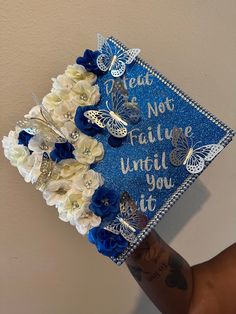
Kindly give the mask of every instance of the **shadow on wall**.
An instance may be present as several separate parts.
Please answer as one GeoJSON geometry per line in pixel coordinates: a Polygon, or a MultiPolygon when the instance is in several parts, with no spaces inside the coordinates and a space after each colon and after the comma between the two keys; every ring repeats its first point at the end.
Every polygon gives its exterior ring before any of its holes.
{"type": "MultiPolygon", "coordinates": [[[[202,182],[198,179],[181,197],[173,207],[169,211],[157,225],[156,229],[163,239],[168,243],[174,239],[174,238],[183,227],[201,208],[204,203],[209,197],[209,192],[202,182]]],[[[155,307],[145,294],[142,291],[137,301],[137,305],[132,314],[141,314],[145,313],[150,314],[156,314],[161,313],[155,307]]]]}

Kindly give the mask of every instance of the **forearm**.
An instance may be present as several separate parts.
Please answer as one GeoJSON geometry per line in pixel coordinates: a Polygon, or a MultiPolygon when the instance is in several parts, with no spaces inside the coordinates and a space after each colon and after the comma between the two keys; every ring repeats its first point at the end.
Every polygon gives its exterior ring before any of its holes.
{"type": "Polygon", "coordinates": [[[187,262],[176,252],[171,248],[159,237],[155,231],[153,231],[147,237],[127,260],[126,262],[130,271],[143,290],[163,314],[187,314],[190,306],[192,291],[192,273],[191,268],[187,262]]]}

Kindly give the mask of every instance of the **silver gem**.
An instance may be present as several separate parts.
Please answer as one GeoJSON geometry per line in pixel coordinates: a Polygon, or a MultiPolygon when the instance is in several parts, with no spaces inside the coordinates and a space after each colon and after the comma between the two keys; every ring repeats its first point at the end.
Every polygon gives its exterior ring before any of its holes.
{"type": "Polygon", "coordinates": [[[84,93],[80,95],[80,99],[84,101],[87,101],[88,100],[88,96],[84,93]]]}

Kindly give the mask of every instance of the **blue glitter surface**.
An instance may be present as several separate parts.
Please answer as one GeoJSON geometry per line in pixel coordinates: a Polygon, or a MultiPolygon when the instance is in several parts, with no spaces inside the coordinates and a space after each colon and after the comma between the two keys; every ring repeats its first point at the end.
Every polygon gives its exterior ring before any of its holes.
{"type": "MultiPolygon", "coordinates": [[[[140,144],[135,137],[133,146],[129,134],[120,148],[112,148],[108,143],[109,132],[104,129],[102,133],[94,137],[104,145],[105,155],[103,160],[94,166],[94,170],[102,174],[105,180],[105,186],[110,189],[113,189],[119,192],[127,191],[136,202],[139,208],[151,219],[176,190],[191,174],[186,170],[185,166],[176,167],[171,165],[169,158],[169,154],[173,148],[170,139],[164,139],[165,128],[170,132],[173,127],[180,127],[184,129],[191,125],[193,143],[199,142],[199,146],[209,144],[218,143],[228,133],[223,128],[219,126],[190,104],[158,78],[154,76],[144,67],[137,62],[127,66],[125,76],[129,95],[129,99],[135,98],[141,110],[141,121],[136,125],[128,125],[128,131],[136,135],[141,132],[147,134],[150,127],[153,131],[153,135],[156,139],[155,143],[140,144]],[[124,175],[121,170],[121,161],[123,157],[125,166],[128,158],[132,168],[132,161],[144,160],[148,157],[153,160],[155,154],[157,158],[160,169],[158,170],[153,169],[149,171],[131,171],[124,175]],[[158,187],[151,192],[146,180],[146,174],[158,181],[158,187]],[[150,117],[148,117],[148,103],[152,104],[153,109],[155,101],[160,109],[156,117],[150,109],[150,117]],[[164,188],[160,189],[163,180],[171,180],[173,185],[170,189],[164,188]],[[174,107],[173,111],[168,110],[162,103],[169,103],[170,108],[174,107]],[[155,130],[160,127],[161,137],[158,139],[155,130]],[[139,85],[135,84],[139,79],[139,85]],[[162,157],[165,162],[162,165],[162,157]],[[144,203],[140,202],[144,199],[144,203]]],[[[101,99],[97,109],[101,109],[106,107],[105,103],[108,99],[111,108],[111,95],[109,94],[113,78],[108,72],[103,75],[99,76],[97,82],[99,86],[101,95],[101,99]]],[[[110,45],[115,45],[111,40],[110,45]]]]}

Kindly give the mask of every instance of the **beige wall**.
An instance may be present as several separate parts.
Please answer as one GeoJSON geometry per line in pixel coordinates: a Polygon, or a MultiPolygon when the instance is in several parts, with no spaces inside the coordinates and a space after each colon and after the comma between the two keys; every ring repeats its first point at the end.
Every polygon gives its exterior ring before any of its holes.
{"type": "MultiPolygon", "coordinates": [[[[130,47],[141,47],[142,57],[155,66],[170,79],[232,127],[236,129],[236,111],[235,107],[236,91],[235,85],[236,69],[236,1],[198,0],[194,1],[134,0],[130,1],[118,0],[105,0],[12,1],[0,0],[1,58],[1,74],[0,78],[1,98],[1,136],[9,131],[15,123],[32,106],[31,91],[41,97],[49,91],[51,83],[50,78],[62,72],[87,47],[96,48],[96,31],[107,35],[112,34],[124,42],[130,47]]],[[[4,158],[1,150],[1,172],[0,251],[0,314],[73,314],[77,313],[92,314],[127,314],[156,313],[153,306],[144,296],[129,274],[125,266],[119,268],[107,259],[96,253],[94,248],[69,225],[58,220],[56,211],[52,208],[47,207],[41,196],[31,185],[27,185],[13,167],[4,158]]],[[[162,236],[192,263],[197,263],[211,257],[235,241],[236,212],[234,199],[236,175],[235,170],[235,152],[236,144],[234,140],[166,216],[157,228],[162,236]]]]}

